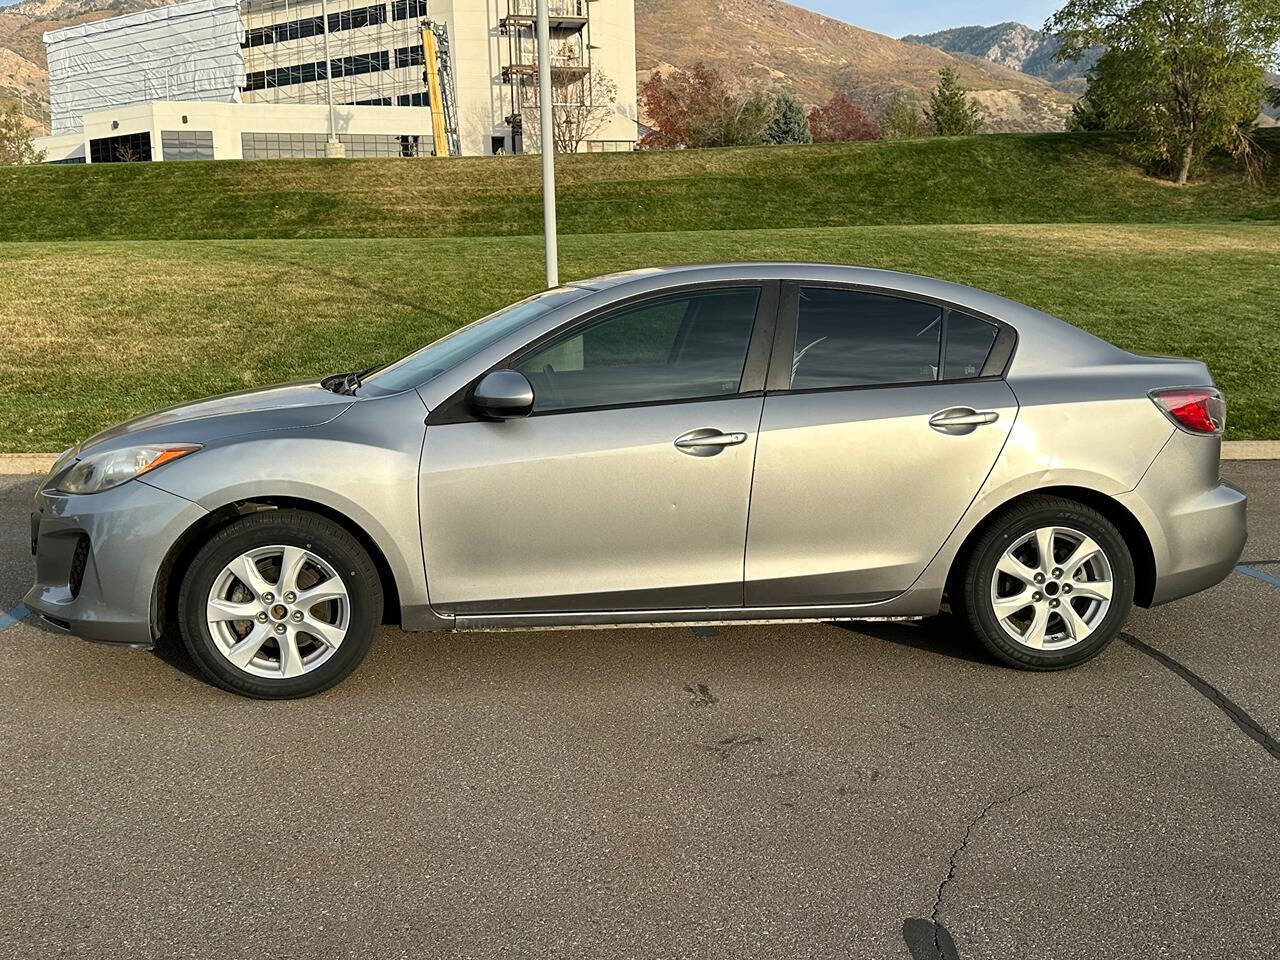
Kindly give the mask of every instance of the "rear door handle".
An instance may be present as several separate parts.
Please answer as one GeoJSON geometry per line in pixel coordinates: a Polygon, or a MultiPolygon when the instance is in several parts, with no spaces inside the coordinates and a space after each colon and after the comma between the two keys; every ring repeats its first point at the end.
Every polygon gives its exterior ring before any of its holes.
{"type": "Polygon", "coordinates": [[[954,407],[935,413],[928,421],[930,426],[940,432],[954,434],[971,432],[978,426],[997,422],[999,415],[996,411],[977,411],[967,407],[954,407]]]}
{"type": "Polygon", "coordinates": [[[720,452],[724,447],[741,444],[747,439],[747,434],[743,432],[723,433],[712,428],[700,428],[684,433],[675,439],[674,444],[682,452],[695,456],[711,456],[720,452]]]}

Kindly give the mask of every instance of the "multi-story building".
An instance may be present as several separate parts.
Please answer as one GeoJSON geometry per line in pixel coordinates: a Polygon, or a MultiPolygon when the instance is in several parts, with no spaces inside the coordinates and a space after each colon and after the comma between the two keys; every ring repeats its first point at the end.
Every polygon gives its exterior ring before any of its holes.
{"type": "MultiPolygon", "coordinates": [[[[249,158],[292,156],[422,156],[450,152],[474,155],[538,150],[536,0],[188,0],[181,3],[47,32],[52,135],[39,142],[52,162],[249,158]],[[437,146],[432,114],[432,90],[447,110],[448,151],[437,146]]],[[[553,92],[557,117],[580,128],[569,139],[582,150],[630,150],[636,139],[634,0],[547,0],[550,15],[553,92]]]]}

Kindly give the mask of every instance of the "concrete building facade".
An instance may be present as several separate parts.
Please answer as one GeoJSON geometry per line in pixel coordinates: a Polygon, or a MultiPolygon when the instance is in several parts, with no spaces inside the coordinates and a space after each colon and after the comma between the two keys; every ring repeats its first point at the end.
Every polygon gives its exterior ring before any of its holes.
{"type": "MultiPolygon", "coordinates": [[[[430,0],[355,0],[187,0],[181,3],[46,33],[49,60],[52,136],[39,141],[50,162],[252,158],[286,156],[429,156],[436,152],[426,60],[430,47],[423,31],[431,31],[449,67],[440,77],[451,93],[458,145],[464,156],[537,151],[537,67],[533,0],[430,0]]],[[[547,0],[552,27],[553,98],[557,106],[586,105],[589,128],[579,150],[630,150],[636,139],[636,92],[633,0],[547,0]]]]}

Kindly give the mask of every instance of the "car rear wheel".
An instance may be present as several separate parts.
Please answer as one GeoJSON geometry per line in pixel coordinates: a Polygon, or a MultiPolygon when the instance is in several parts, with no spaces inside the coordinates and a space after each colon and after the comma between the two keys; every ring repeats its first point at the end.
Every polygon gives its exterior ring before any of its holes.
{"type": "Polygon", "coordinates": [[[1050,670],[1074,666],[1096,655],[1118,634],[1132,605],[1134,578],[1132,558],[1121,534],[1107,518],[1092,508],[1066,498],[1039,496],[1024,500],[998,518],[973,546],[953,600],[978,641],[1000,662],[1025,669],[1050,670]]]}
{"type": "Polygon", "coordinates": [[[245,696],[268,699],[297,698],[317,693],[341,681],[359,665],[369,648],[382,614],[382,589],[375,566],[358,541],[342,527],[324,517],[301,510],[285,509],[248,514],[219,531],[195,556],[184,577],[178,598],[184,644],[200,670],[212,683],[245,696]]]}

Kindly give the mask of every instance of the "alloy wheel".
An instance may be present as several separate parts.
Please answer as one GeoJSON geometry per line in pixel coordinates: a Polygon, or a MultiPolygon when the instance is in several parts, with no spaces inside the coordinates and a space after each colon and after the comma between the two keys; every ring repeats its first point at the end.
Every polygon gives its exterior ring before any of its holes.
{"type": "Polygon", "coordinates": [[[207,599],[206,622],[218,652],[237,669],[259,677],[281,679],[296,677],[319,668],[337,651],[348,631],[352,606],[346,585],[331,564],[313,551],[290,545],[271,545],[248,550],[227,564],[214,580],[207,599]]]}
{"type": "Polygon", "coordinates": [[[1111,605],[1114,586],[1111,564],[1104,550],[1090,536],[1069,527],[1045,525],[1016,539],[1003,553],[991,578],[990,599],[997,621],[1007,635],[1022,646],[1037,650],[1060,650],[1083,642],[1101,625],[1111,605]]]}

